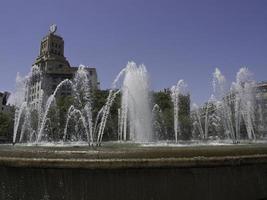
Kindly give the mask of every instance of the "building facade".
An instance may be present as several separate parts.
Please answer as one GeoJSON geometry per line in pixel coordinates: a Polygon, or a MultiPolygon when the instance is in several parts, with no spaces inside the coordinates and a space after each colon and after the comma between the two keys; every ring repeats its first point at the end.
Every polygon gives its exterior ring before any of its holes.
{"type": "MultiPolygon", "coordinates": [[[[267,81],[262,81],[264,82],[255,83],[254,87],[252,91],[253,100],[252,107],[253,112],[249,115],[252,121],[254,131],[255,131],[257,139],[267,139],[267,81]]],[[[232,124],[235,134],[236,134],[236,117],[237,119],[236,110],[236,105],[239,105],[239,109],[240,115],[240,125],[239,123],[240,129],[241,137],[247,137],[246,133],[247,131],[246,126],[243,115],[247,115],[246,113],[240,105],[240,100],[236,104],[236,93],[231,91],[224,96],[223,99],[227,104],[230,109],[225,112],[229,112],[229,115],[225,115],[231,120],[232,124]]],[[[191,112],[193,118],[196,125],[198,126],[200,120],[203,126],[205,124],[204,120],[205,120],[208,102],[206,102],[203,107],[197,108],[191,112]],[[197,112],[200,117],[201,118],[197,119],[197,112]]],[[[208,104],[212,105],[210,110],[207,115],[212,116],[213,113],[217,111],[217,109],[214,104],[216,102],[211,102],[208,104]]],[[[220,135],[225,136],[225,132],[223,130],[219,130],[220,135]]],[[[228,109],[221,106],[219,108],[228,109]]],[[[195,126],[193,130],[196,130],[195,126]]],[[[216,125],[216,120],[215,123],[216,125]]]]}
{"type": "MultiPolygon", "coordinates": [[[[47,97],[51,95],[56,88],[59,83],[66,79],[70,80],[74,78],[75,74],[79,67],[72,67],[64,55],[64,41],[62,37],[55,34],[56,30],[56,25],[51,25],[49,32],[41,41],[39,54],[34,63],[32,69],[32,76],[28,84],[28,88],[25,95],[25,101],[34,105],[38,105],[41,96],[47,97]]],[[[95,68],[86,68],[88,71],[90,88],[95,89],[99,89],[99,83],[97,77],[97,73],[95,68]]],[[[65,86],[61,88],[60,95],[70,95],[71,93],[70,87],[65,86]]]]}
{"type": "Polygon", "coordinates": [[[257,108],[257,120],[256,122],[259,128],[258,129],[261,135],[266,137],[267,131],[267,82],[262,82],[257,84],[256,94],[257,108]]]}

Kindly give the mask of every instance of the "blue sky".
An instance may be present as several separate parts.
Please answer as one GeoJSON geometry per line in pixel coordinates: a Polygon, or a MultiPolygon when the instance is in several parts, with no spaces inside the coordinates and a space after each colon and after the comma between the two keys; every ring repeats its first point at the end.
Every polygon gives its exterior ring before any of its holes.
{"type": "Polygon", "coordinates": [[[220,68],[228,81],[232,82],[238,69],[243,66],[249,67],[257,81],[267,80],[267,1],[261,0],[147,0],[77,0],[70,1],[56,0],[41,1],[37,0],[0,0],[0,91],[10,91],[14,89],[16,73],[27,74],[38,53],[41,38],[48,32],[49,25],[55,22],[58,26],[58,33],[65,39],[65,55],[73,67],[82,64],[96,67],[101,84],[101,88],[109,88],[117,73],[131,60],[141,64],[145,64],[150,75],[152,89],[158,90],[172,86],[180,79],[184,79],[187,83],[191,92],[193,102],[202,103],[208,99],[212,91],[211,87],[212,74],[216,66],[220,68]]]}

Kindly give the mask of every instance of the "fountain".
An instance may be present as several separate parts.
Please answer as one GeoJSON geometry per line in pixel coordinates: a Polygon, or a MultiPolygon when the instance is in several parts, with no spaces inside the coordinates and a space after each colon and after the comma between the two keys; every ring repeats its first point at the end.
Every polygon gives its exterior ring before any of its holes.
{"type": "Polygon", "coordinates": [[[172,86],[171,89],[171,94],[174,110],[174,126],[175,138],[176,144],[178,141],[178,132],[180,136],[181,134],[181,133],[179,125],[179,99],[180,95],[185,95],[186,88],[187,86],[183,80],[179,80],[176,86],[172,86]]]}
{"type": "MultiPolygon", "coordinates": [[[[152,133],[151,118],[152,118],[150,105],[149,98],[149,86],[147,73],[146,69],[144,65],[138,67],[134,62],[129,62],[126,68],[125,75],[122,88],[122,103],[123,101],[122,111],[124,114],[124,121],[122,122],[127,123],[127,119],[128,119],[130,135],[130,140],[138,142],[148,142],[152,141],[152,133]],[[128,113],[129,117],[126,117],[128,113]]],[[[124,128],[127,124],[123,124],[124,128]]],[[[126,135],[126,133],[123,134],[126,135]]]]}
{"type": "MultiPolygon", "coordinates": [[[[45,99],[43,95],[40,96],[37,109],[32,105],[34,104],[29,104],[25,101],[18,102],[17,107],[15,119],[13,142],[15,143],[16,141],[23,142],[23,138],[28,138],[25,142],[31,142],[38,143],[47,142],[51,140],[50,138],[44,137],[48,133],[47,126],[52,130],[50,116],[55,118],[53,121],[57,126],[58,122],[56,116],[58,115],[53,112],[54,116],[51,116],[53,109],[57,112],[57,107],[56,103],[58,94],[63,87],[70,87],[74,96],[73,105],[70,105],[67,115],[66,123],[64,133],[64,141],[67,137],[68,124],[71,117],[75,114],[79,114],[79,119],[81,119],[83,124],[84,130],[86,134],[86,141],[91,145],[93,141],[93,137],[92,133],[93,129],[91,111],[90,95],[90,91],[87,72],[84,66],[80,66],[75,76],[73,82],[67,79],[63,81],[58,85],[54,91],[48,98],[45,104],[44,103],[45,99]],[[37,119],[31,119],[30,116],[37,112],[37,119]],[[34,130],[33,126],[32,126],[34,122],[38,123],[34,130]],[[33,142],[33,135],[36,134],[35,140],[33,142]],[[27,136],[25,136],[25,129],[27,129],[27,136]],[[22,119],[24,121],[22,125],[20,124],[22,119]],[[19,140],[18,139],[18,134],[20,135],[19,140]],[[21,130],[18,129],[21,125],[21,130]]],[[[31,81],[37,74],[41,74],[38,67],[34,66],[31,73],[22,80],[25,92],[29,89],[27,88],[31,81]]]]}
{"type": "Polygon", "coordinates": [[[240,138],[240,126],[241,116],[243,119],[246,127],[248,139],[253,140],[251,139],[256,139],[254,128],[255,114],[255,91],[256,85],[251,76],[252,76],[250,72],[249,72],[247,68],[241,68],[236,77],[236,82],[232,84],[234,85],[232,89],[235,94],[235,100],[236,130],[236,134],[237,138],[240,138]]]}
{"type": "Polygon", "coordinates": [[[42,79],[42,74],[38,67],[34,66],[30,74],[23,78],[17,77],[17,91],[13,97],[16,110],[13,141],[16,145],[0,145],[0,199],[86,199],[90,197],[94,199],[166,199],[177,199],[178,195],[181,199],[244,199],[249,198],[263,199],[267,197],[266,188],[267,148],[265,138],[258,134],[257,119],[264,123],[262,110],[256,99],[256,84],[247,68],[241,68],[237,74],[235,82],[227,90],[227,81],[219,69],[215,69],[212,81],[213,93],[207,103],[202,106],[193,104],[190,113],[185,112],[184,100],[190,106],[190,96],[185,83],[182,79],[169,90],[161,93],[161,98],[165,101],[153,102],[153,92],[149,87],[148,73],[144,65],[139,66],[133,62],[129,62],[116,77],[107,93],[105,102],[97,110],[94,98],[94,91],[91,90],[87,71],[85,66],[80,66],[75,76],[71,81],[67,79],[59,83],[51,95],[42,94],[37,101],[30,104],[24,97],[33,78],[42,79]],[[73,94],[64,100],[64,106],[61,105],[60,92],[63,87],[68,87],[73,94]],[[116,138],[112,141],[108,141],[110,124],[115,127],[116,138]],[[188,132],[183,129],[189,122],[193,132],[188,132]],[[187,140],[183,140],[182,134],[190,135],[187,140]],[[190,187],[194,192],[186,190],[190,187]]]}
{"type": "Polygon", "coordinates": [[[251,140],[255,140],[260,137],[255,134],[256,123],[255,125],[256,117],[256,107],[260,105],[256,105],[256,84],[247,68],[241,68],[237,74],[236,81],[232,83],[232,86],[228,92],[226,89],[226,79],[222,74],[219,69],[216,69],[213,75],[213,80],[212,82],[214,94],[211,97],[207,103],[204,110],[199,109],[195,104],[193,107],[193,121],[194,119],[193,126],[199,131],[203,138],[207,139],[210,125],[213,125],[220,130],[213,130],[213,134],[225,140],[229,139],[236,143],[247,139],[251,140]],[[241,127],[243,131],[241,134],[241,127]],[[203,114],[199,113],[202,112],[203,114]]]}
{"type": "MultiPolygon", "coordinates": [[[[110,111],[115,101],[120,101],[121,105],[117,112],[118,118],[117,138],[121,141],[128,141],[140,143],[157,142],[160,138],[152,132],[165,130],[165,135],[168,135],[167,130],[164,124],[166,120],[161,114],[161,110],[157,104],[152,108],[151,96],[149,88],[148,74],[145,65],[138,66],[133,62],[129,62],[125,68],[116,77],[108,94],[106,102],[96,114],[92,114],[92,97],[87,70],[81,65],[72,81],[67,79],[61,82],[50,96],[45,99],[45,95],[40,95],[37,103],[37,107],[27,103],[27,99],[23,99],[23,94],[27,91],[32,79],[37,78],[42,79],[42,74],[37,65],[33,67],[31,73],[27,75],[24,79],[18,76],[17,81],[18,88],[15,94],[15,104],[17,108],[15,118],[13,143],[19,142],[39,144],[50,142],[55,143],[67,144],[70,142],[86,143],[100,145],[102,142],[106,125],[110,115],[110,111]],[[57,104],[58,95],[62,87],[69,87],[72,92],[72,99],[63,117],[65,119],[60,125],[60,109],[57,104]],[[55,134],[55,130],[60,132],[57,137],[51,135],[55,134]],[[157,111],[160,115],[156,117],[157,111]],[[57,127],[59,123],[61,128],[57,127]],[[117,84],[121,81],[121,85],[117,84]],[[33,114],[36,118],[32,118],[33,114]]],[[[192,107],[191,115],[194,140],[205,141],[210,139],[215,140],[226,141],[231,140],[236,143],[246,139],[250,141],[255,141],[261,137],[257,136],[256,117],[257,106],[255,96],[256,88],[256,84],[247,68],[241,68],[236,77],[236,81],[232,83],[231,89],[227,90],[227,85],[226,80],[219,69],[216,67],[212,81],[213,93],[211,97],[203,107],[199,107],[194,103],[192,107]]],[[[176,85],[172,86],[170,90],[170,94],[173,108],[173,132],[175,144],[181,141],[180,119],[181,97],[188,95],[187,86],[183,80],[179,80],[176,85]]]]}
{"type": "MultiPolygon", "coordinates": [[[[126,138],[127,122],[129,125],[129,137],[132,141],[143,142],[148,142],[152,140],[151,113],[149,99],[149,89],[147,73],[144,65],[138,67],[135,63],[129,62],[127,66],[120,72],[112,84],[112,88],[109,93],[106,103],[98,113],[93,125],[92,113],[91,96],[87,71],[86,71],[84,66],[80,66],[75,76],[73,81],[66,79],[60,83],[49,97],[44,105],[39,104],[38,115],[38,124],[36,130],[31,127],[32,122],[29,116],[37,110],[26,102],[23,102],[18,106],[14,131],[13,143],[17,142],[15,141],[23,142],[23,138],[33,138],[29,135],[37,134],[34,143],[39,144],[51,141],[51,139],[44,137],[49,131],[49,127],[52,129],[50,116],[54,109],[57,113],[57,95],[61,90],[62,87],[68,86],[72,89],[73,99],[72,104],[70,105],[66,114],[66,120],[62,136],[59,140],[53,141],[64,143],[69,139],[74,142],[72,134],[76,134],[79,124],[81,124],[85,137],[82,136],[76,137],[75,141],[82,142],[85,140],[89,145],[95,144],[100,145],[104,134],[104,130],[107,122],[111,106],[119,93],[122,92],[122,110],[124,122],[120,124],[125,127],[124,129],[124,138],[126,138]],[[74,123],[77,130],[69,131],[69,125],[73,120],[78,122],[74,123]],[[117,85],[116,85],[122,76],[124,76],[123,83],[120,89],[116,89],[117,85]],[[28,127],[28,136],[24,136],[26,127],[28,127]],[[136,82],[140,83],[139,87],[136,87],[136,82]],[[21,126],[21,120],[25,121],[21,126]],[[17,139],[19,134],[20,140],[17,139]],[[130,114],[128,117],[126,113],[130,114]],[[22,126],[21,130],[18,129],[22,126]]],[[[27,91],[27,85],[35,75],[33,72],[26,77],[24,83],[26,89],[27,91]]],[[[39,69],[34,66],[33,71],[39,69]]],[[[44,100],[40,98],[40,102],[44,102],[44,100]]],[[[27,140],[26,142],[32,142],[32,140],[27,140]]],[[[54,119],[53,124],[54,122],[59,119],[54,119]]]]}

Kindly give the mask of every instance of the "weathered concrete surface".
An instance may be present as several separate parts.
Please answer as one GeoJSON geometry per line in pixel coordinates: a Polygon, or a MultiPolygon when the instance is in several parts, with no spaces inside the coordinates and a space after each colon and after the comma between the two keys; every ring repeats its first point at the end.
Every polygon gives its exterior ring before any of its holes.
{"type": "Polygon", "coordinates": [[[214,146],[195,146],[191,147],[187,146],[181,147],[144,147],[136,145],[121,145],[113,144],[98,148],[80,147],[53,147],[31,146],[20,146],[0,145],[0,166],[23,167],[35,167],[58,168],[86,168],[90,169],[121,168],[143,168],[182,167],[223,166],[230,165],[255,164],[263,164],[267,163],[267,144],[247,145],[236,145],[214,146]]]}
{"type": "Polygon", "coordinates": [[[0,199],[6,200],[13,199],[31,200],[42,199],[228,199],[267,199],[267,146],[263,144],[256,145],[214,146],[184,147],[142,147],[134,145],[118,146],[114,145],[93,149],[86,147],[32,147],[10,146],[6,145],[0,146],[0,199]]]}

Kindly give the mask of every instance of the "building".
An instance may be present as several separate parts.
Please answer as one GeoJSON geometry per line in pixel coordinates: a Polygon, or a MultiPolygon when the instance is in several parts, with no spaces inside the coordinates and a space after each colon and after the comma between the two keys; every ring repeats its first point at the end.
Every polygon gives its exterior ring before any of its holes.
{"type": "MultiPolygon", "coordinates": [[[[223,101],[227,102],[229,106],[229,110],[223,106],[220,106],[220,108],[226,109],[225,112],[230,113],[222,117],[228,116],[233,125],[234,132],[236,132],[236,121],[237,117],[236,112],[236,105],[239,105],[239,111],[241,115],[240,122],[239,127],[240,125],[240,132],[244,137],[248,137],[243,133],[247,132],[245,123],[244,119],[244,115],[250,116],[257,139],[267,138],[267,81],[263,81],[255,84],[252,91],[248,90],[248,92],[254,92],[250,95],[254,96],[252,97],[253,103],[252,102],[253,107],[248,108],[252,108],[253,114],[247,115],[245,109],[245,112],[241,106],[240,108],[240,100],[236,103],[236,92],[230,91],[223,97],[223,101]]],[[[198,110],[192,110],[191,115],[195,118],[196,114],[199,113],[201,118],[202,123],[205,124],[204,121],[206,114],[206,107],[209,103],[207,101],[202,108],[198,108],[198,110]]],[[[217,111],[218,107],[211,110],[209,114],[211,117],[213,112],[217,111]]],[[[223,130],[219,134],[224,135],[223,130]]],[[[220,117],[217,119],[221,119],[220,117]]]]}
{"type": "MultiPolygon", "coordinates": [[[[79,67],[72,67],[64,55],[64,41],[62,37],[55,34],[57,29],[56,25],[51,25],[49,32],[41,41],[39,54],[34,63],[32,69],[32,75],[31,79],[28,84],[28,90],[26,91],[25,100],[26,101],[34,105],[37,105],[43,90],[44,94],[44,98],[50,96],[60,82],[66,79],[72,80],[79,67]],[[38,73],[34,71],[40,72],[38,73]]],[[[87,68],[89,75],[89,84],[92,89],[99,89],[99,83],[97,77],[97,73],[95,68],[87,68]]],[[[62,88],[61,95],[70,95],[71,93],[70,88],[66,86],[62,88]]]]}
{"type": "Polygon", "coordinates": [[[257,84],[256,97],[257,105],[257,123],[259,127],[258,131],[259,131],[262,136],[266,136],[267,132],[267,82],[261,82],[257,84]]]}

